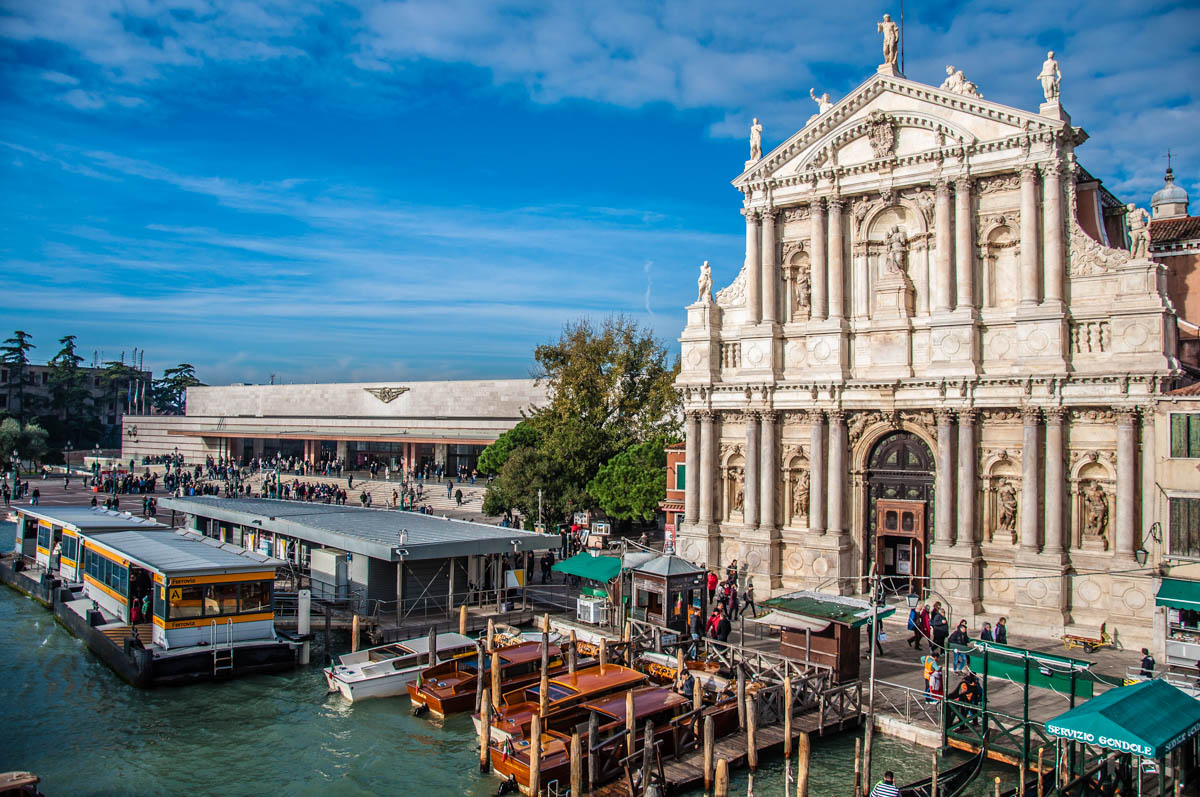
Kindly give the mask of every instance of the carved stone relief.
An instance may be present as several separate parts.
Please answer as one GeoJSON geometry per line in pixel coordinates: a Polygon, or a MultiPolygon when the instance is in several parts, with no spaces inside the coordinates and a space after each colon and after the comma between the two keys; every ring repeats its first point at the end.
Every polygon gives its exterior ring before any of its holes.
{"type": "Polygon", "coordinates": [[[894,157],[896,142],[896,133],[894,120],[883,111],[875,110],[869,116],[869,127],[868,136],[875,158],[879,159],[894,157]]]}
{"type": "Polygon", "coordinates": [[[1082,230],[1071,216],[1070,227],[1069,246],[1070,250],[1069,273],[1073,276],[1086,276],[1106,273],[1130,261],[1130,252],[1106,247],[1094,240],[1082,230]]]}
{"type": "Polygon", "coordinates": [[[731,284],[717,292],[715,299],[718,306],[731,308],[743,306],[747,303],[745,294],[747,277],[744,265],[735,279],[731,284]]]}
{"type": "Polygon", "coordinates": [[[980,178],[977,182],[976,187],[977,192],[981,194],[986,194],[997,193],[1007,191],[1013,191],[1019,189],[1020,179],[1017,174],[1007,174],[1003,175],[997,175],[980,178]]]}

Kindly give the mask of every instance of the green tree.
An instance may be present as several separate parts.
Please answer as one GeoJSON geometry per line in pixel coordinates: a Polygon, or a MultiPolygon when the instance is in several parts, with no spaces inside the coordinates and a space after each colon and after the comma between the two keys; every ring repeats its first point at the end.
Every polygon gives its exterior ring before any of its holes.
{"type": "Polygon", "coordinates": [[[496,495],[484,508],[517,508],[528,516],[536,513],[536,492],[541,487],[544,517],[547,523],[568,517],[575,510],[594,508],[597,502],[587,487],[603,465],[626,448],[649,440],[679,436],[678,397],[673,388],[679,364],[669,365],[667,349],[637,324],[624,317],[611,317],[597,325],[585,320],[568,324],[557,341],[536,347],[537,377],[549,386],[550,401],[546,406],[532,409],[526,421],[536,435],[535,443],[512,447],[489,491],[496,495]]]}
{"type": "Polygon", "coordinates": [[[48,434],[45,429],[36,423],[31,422],[23,426],[14,418],[9,417],[0,422],[0,456],[11,465],[12,451],[17,450],[19,459],[33,461],[41,459],[46,454],[48,434]]]}
{"type": "Polygon", "coordinates": [[[63,347],[50,361],[50,407],[57,424],[57,436],[63,440],[72,440],[83,443],[82,433],[92,425],[87,419],[89,407],[92,401],[87,385],[87,375],[79,366],[84,359],[76,353],[76,336],[68,335],[58,340],[63,347]]]}
{"type": "Polygon", "coordinates": [[[513,452],[518,449],[528,447],[536,447],[539,440],[537,432],[529,421],[523,420],[512,429],[501,434],[497,440],[482,451],[478,459],[477,468],[480,472],[486,475],[495,475],[499,473],[513,452]]]}
{"type": "Polygon", "coordinates": [[[12,337],[3,341],[3,346],[0,346],[0,361],[8,368],[8,410],[22,423],[28,411],[25,395],[25,389],[27,378],[27,370],[29,363],[28,352],[37,347],[31,342],[31,335],[21,330],[15,330],[12,337]],[[17,399],[14,406],[14,394],[17,399]]]}
{"type": "Polygon", "coordinates": [[[153,381],[153,404],[160,413],[171,415],[182,415],[184,411],[185,396],[188,387],[203,385],[196,376],[194,366],[187,363],[181,363],[175,367],[166,369],[161,379],[153,381]]]}
{"type": "Polygon", "coordinates": [[[602,466],[587,487],[588,492],[607,515],[624,520],[652,521],[658,513],[660,504],[666,497],[666,473],[667,459],[665,449],[666,442],[660,437],[630,447],[615,456],[602,466]]]}

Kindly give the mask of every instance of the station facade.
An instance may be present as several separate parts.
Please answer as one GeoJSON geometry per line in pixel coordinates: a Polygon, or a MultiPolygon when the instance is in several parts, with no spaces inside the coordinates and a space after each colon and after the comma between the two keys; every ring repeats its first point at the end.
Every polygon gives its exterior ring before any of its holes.
{"type": "Polygon", "coordinates": [[[179,453],[189,462],[201,462],[208,457],[240,460],[290,458],[311,462],[340,461],[355,469],[374,462],[394,468],[440,465],[455,473],[462,467],[472,470],[482,449],[520,421],[524,412],[547,402],[546,385],[529,379],[285,385],[238,385],[188,388],[184,416],[124,416],[121,453],[124,459],[179,453]]]}
{"type": "Polygon", "coordinates": [[[843,594],[862,593],[873,570],[896,592],[928,591],[952,606],[954,618],[1009,615],[1047,635],[1074,626],[1119,628],[1127,645],[1152,636],[1157,581],[1135,556],[1163,508],[1153,498],[1161,449],[1155,433],[1155,401],[1189,372],[1178,360],[1179,317],[1167,291],[1167,267],[1148,258],[1146,221],[1116,199],[1075,157],[1088,135],[1071,120],[1059,101],[1057,80],[1036,112],[984,100],[974,84],[923,85],[888,65],[765,155],[756,151],[733,185],[744,195],[745,263],[730,284],[713,296],[706,263],[681,338],[682,370],[677,382],[686,414],[682,519],[677,534],[680,555],[715,568],[737,560],[764,593],[813,588],[843,594]]]}

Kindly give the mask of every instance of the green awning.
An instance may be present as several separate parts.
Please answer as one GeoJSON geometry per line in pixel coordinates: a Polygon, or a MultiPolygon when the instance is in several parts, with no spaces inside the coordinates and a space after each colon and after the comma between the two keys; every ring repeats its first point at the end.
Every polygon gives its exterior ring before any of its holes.
{"type": "Polygon", "coordinates": [[[1150,758],[1161,758],[1200,732],[1200,702],[1178,688],[1161,680],[1154,679],[1112,689],[1045,723],[1046,730],[1050,735],[1150,758]]]}
{"type": "Polygon", "coordinates": [[[605,583],[617,577],[621,571],[621,561],[619,557],[595,556],[585,552],[554,564],[552,570],[605,583]]]}
{"type": "Polygon", "coordinates": [[[1156,606],[1166,606],[1179,609],[1200,610],[1200,582],[1196,581],[1164,578],[1156,596],[1156,606]]]}

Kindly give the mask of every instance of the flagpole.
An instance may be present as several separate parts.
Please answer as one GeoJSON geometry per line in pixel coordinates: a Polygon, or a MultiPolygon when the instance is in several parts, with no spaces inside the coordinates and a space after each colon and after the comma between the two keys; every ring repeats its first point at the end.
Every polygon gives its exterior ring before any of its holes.
{"type": "Polygon", "coordinates": [[[900,0],[900,69],[901,73],[904,73],[904,7],[903,0],[900,0]]]}

